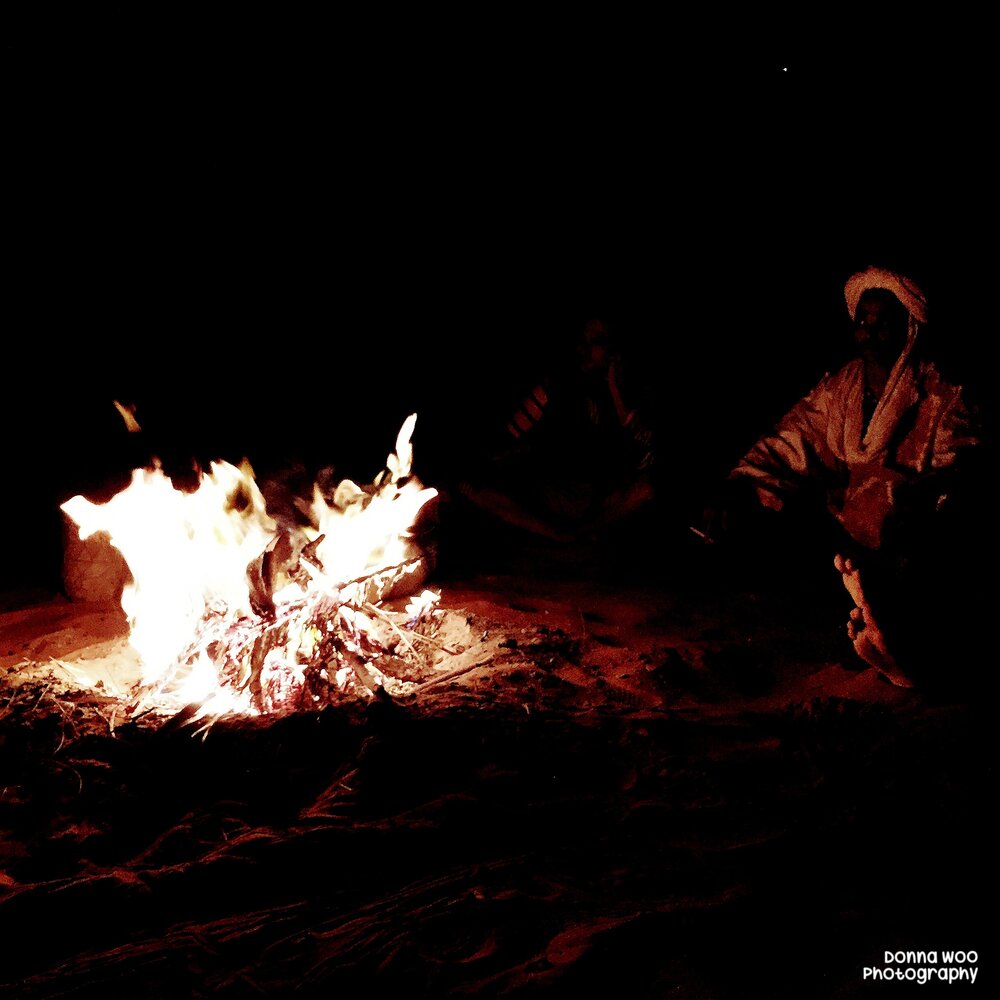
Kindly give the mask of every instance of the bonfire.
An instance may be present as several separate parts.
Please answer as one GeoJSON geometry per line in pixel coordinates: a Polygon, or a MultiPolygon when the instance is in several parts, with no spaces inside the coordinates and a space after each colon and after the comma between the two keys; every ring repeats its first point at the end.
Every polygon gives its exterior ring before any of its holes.
{"type": "Polygon", "coordinates": [[[129,486],[102,505],[77,495],[61,506],[84,538],[103,531],[127,563],[132,579],[120,598],[130,629],[129,642],[141,662],[141,680],[132,693],[132,713],[198,705],[197,718],[235,711],[257,714],[312,710],[346,698],[392,697],[407,691],[414,660],[447,647],[437,637],[439,592],[422,588],[433,565],[433,551],[414,529],[438,491],[424,487],[412,473],[414,413],[404,421],[382,471],[366,486],[345,479],[334,486],[314,484],[312,498],[297,500],[300,520],[271,512],[249,464],[213,463],[192,492],[179,491],[158,465],[134,471],[129,486]]]}

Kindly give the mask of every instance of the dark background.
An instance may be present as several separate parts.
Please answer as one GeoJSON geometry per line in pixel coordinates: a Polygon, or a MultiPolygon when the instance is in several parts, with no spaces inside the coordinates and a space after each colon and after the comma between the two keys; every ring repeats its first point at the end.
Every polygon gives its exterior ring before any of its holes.
{"type": "Polygon", "coordinates": [[[51,581],[59,547],[58,503],[78,491],[98,491],[155,454],[171,469],[246,456],[263,473],[297,459],[366,480],[377,472],[406,414],[418,412],[415,471],[430,485],[443,484],[582,319],[599,314],[619,333],[659,437],[661,493],[670,517],[685,520],[753,440],[849,350],[843,281],[870,262],[897,268],[923,284],[932,303],[934,347],[948,372],[990,406],[984,375],[990,334],[995,163],[983,117],[993,73],[970,57],[945,63],[934,47],[849,45],[832,57],[795,41],[734,55],[652,25],[433,22],[426,19],[370,24],[237,14],[183,20],[111,7],[98,13],[9,15],[6,36],[6,269],[2,489],[9,536],[4,583],[51,581]],[[112,399],[137,403],[143,435],[126,436],[112,399]]]}

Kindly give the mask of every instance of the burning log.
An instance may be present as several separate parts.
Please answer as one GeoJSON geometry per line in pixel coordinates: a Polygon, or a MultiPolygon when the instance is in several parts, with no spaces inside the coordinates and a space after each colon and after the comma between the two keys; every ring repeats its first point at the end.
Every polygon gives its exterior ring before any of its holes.
{"type": "Polygon", "coordinates": [[[316,563],[315,547],[322,540],[322,536],[312,544],[304,534],[279,527],[278,533],[261,554],[251,562],[247,569],[247,576],[250,587],[250,600],[253,608],[259,615],[273,614],[276,610],[273,594],[293,582],[301,582],[302,569],[299,560],[304,553],[311,562],[316,563]]]}

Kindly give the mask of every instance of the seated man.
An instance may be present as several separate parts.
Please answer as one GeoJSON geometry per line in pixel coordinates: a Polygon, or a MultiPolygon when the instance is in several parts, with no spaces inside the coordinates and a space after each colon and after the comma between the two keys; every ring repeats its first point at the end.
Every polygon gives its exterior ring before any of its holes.
{"type": "Polygon", "coordinates": [[[542,377],[522,398],[499,431],[501,441],[488,456],[484,468],[477,470],[458,486],[460,494],[482,511],[530,534],[559,544],[593,539],[614,524],[625,521],[652,500],[653,434],[626,388],[622,359],[604,322],[593,319],[584,325],[562,368],[542,377]]]}
{"type": "Polygon", "coordinates": [[[827,375],[746,453],[729,475],[728,518],[740,509],[740,492],[761,510],[777,511],[792,529],[791,544],[802,548],[821,531],[815,512],[822,506],[831,516],[830,556],[854,604],[847,630],[858,656],[897,686],[911,686],[931,650],[942,656],[954,651],[955,631],[969,614],[969,587],[959,595],[954,574],[958,560],[969,553],[969,532],[977,521],[971,510],[979,498],[972,475],[982,440],[976,412],[968,403],[962,388],[945,380],[934,363],[919,353],[921,332],[928,318],[925,294],[911,280],[886,269],[870,267],[848,278],[844,296],[853,322],[857,355],[836,373],[827,375]],[[951,617],[946,630],[931,634],[944,612],[951,617]]]}

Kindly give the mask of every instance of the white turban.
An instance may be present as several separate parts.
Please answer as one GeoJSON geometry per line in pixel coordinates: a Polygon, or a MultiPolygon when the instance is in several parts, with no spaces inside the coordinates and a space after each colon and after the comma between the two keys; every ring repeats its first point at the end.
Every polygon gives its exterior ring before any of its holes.
{"type": "Polygon", "coordinates": [[[924,324],[927,320],[927,303],[925,294],[913,281],[890,270],[869,266],[868,268],[851,276],[845,286],[845,297],[851,317],[855,316],[859,298],[864,291],[871,289],[884,289],[894,294],[914,320],[924,324]]]}

